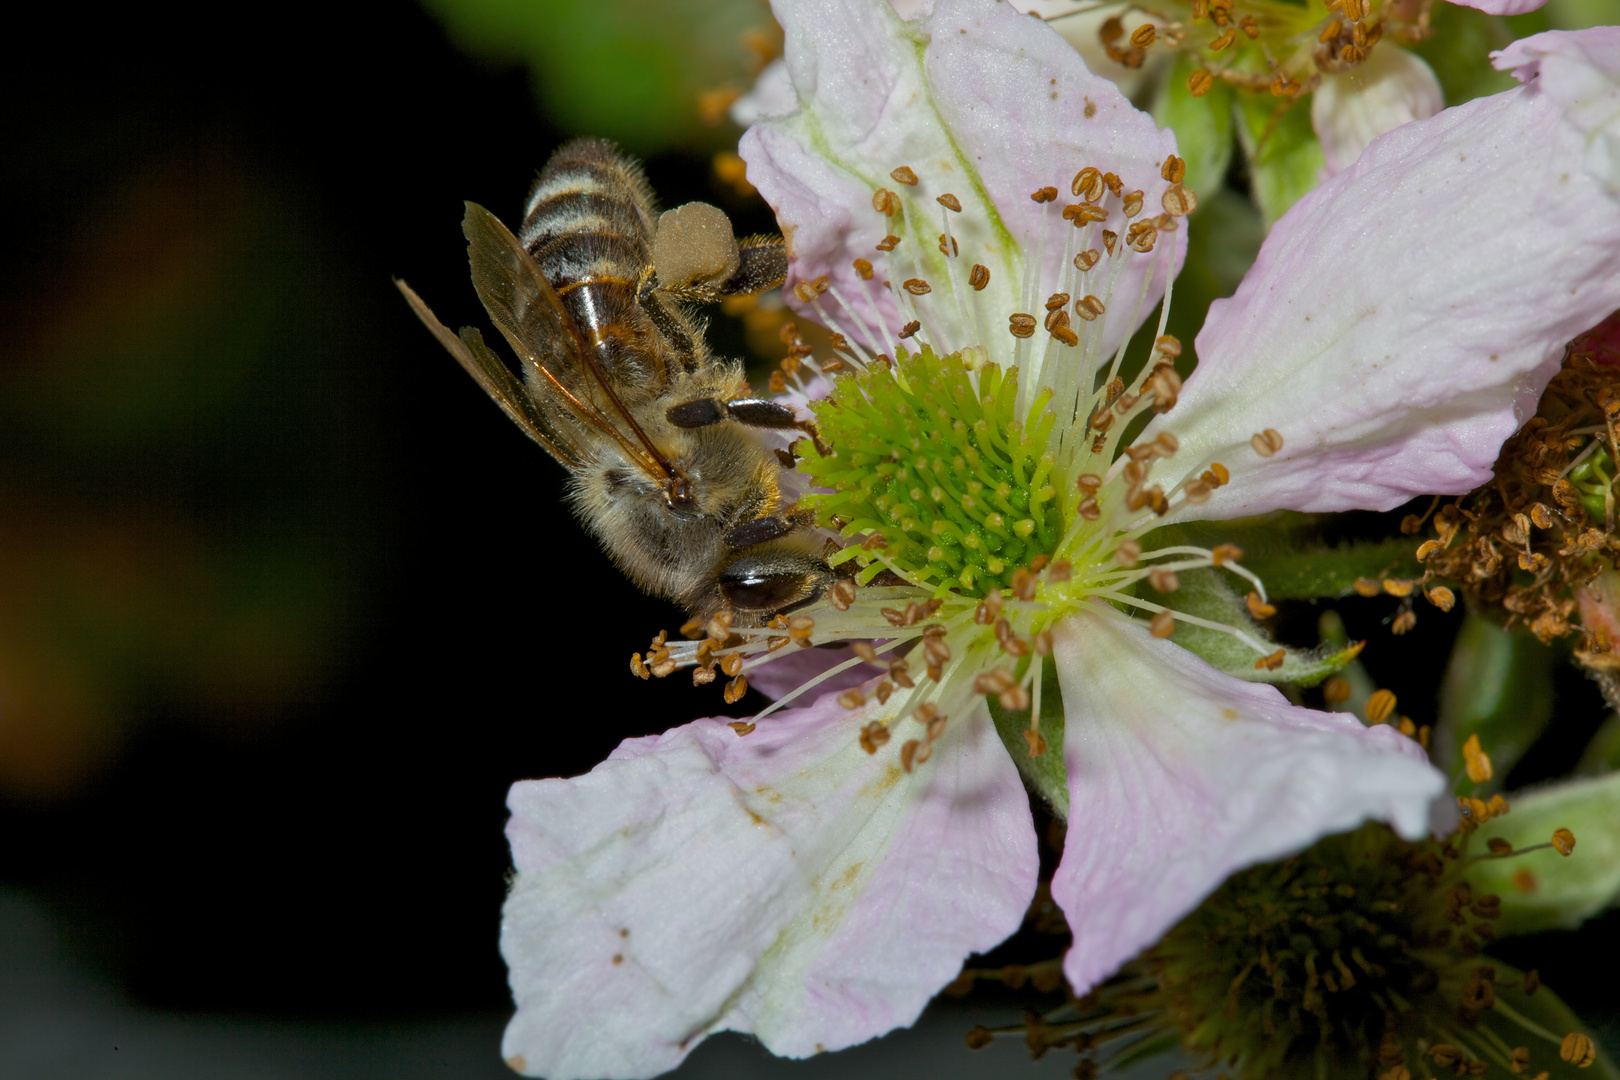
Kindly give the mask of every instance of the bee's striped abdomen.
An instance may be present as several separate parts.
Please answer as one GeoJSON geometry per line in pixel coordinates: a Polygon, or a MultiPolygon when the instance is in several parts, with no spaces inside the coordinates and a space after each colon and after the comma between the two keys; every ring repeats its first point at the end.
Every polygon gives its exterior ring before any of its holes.
{"type": "Polygon", "coordinates": [[[638,166],[622,157],[611,143],[601,140],[578,140],[565,145],[548,162],[529,197],[519,239],[531,253],[610,380],[620,385],[645,386],[654,392],[666,381],[663,341],[655,325],[635,299],[639,277],[650,258],[651,237],[656,224],[651,192],[638,166]]]}

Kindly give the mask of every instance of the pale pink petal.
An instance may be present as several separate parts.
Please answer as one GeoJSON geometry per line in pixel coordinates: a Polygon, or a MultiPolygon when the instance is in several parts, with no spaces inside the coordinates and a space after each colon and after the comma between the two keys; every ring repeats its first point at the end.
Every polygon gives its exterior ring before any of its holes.
{"type": "Polygon", "coordinates": [[[779,58],[770,63],[760,72],[749,92],[734,102],[729,112],[732,121],[745,127],[763,120],[790,114],[798,108],[797,96],[784,62],[779,58]]]}
{"type": "Polygon", "coordinates": [[[1322,147],[1329,175],[1346,169],[1374,138],[1403,124],[1435,115],[1445,105],[1441,88],[1430,66],[1415,54],[1389,43],[1371,51],[1365,62],[1344,73],[1325,75],[1311,95],[1311,121],[1322,147]]]}
{"type": "Polygon", "coordinates": [[[1493,15],[1516,15],[1536,10],[1545,5],[1548,0],[1450,0],[1462,6],[1468,6],[1493,15]]]}
{"type": "Polygon", "coordinates": [[[1495,67],[1512,72],[1521,82],[1535,81],[1535,90],[1562,108],[1566,119],[1588,138],[1586,171],[1603,178],[1610,193],[1620,195],[1620,26],[1604,26],[1578,31],[1551,31],[1525,38],[1492,55],[1495,67]]]}
{"type": "Polygon", "coordinates": [[[849,648],[802,648],[790,645],[773,654],[769,662],[748,671],[748,684],[774,700],[796,690],[810,680],[852,661],[851,666],[815,686],[813,694],[805,697],[802,704],[828,694],[835,695],[862,685],[885,671],[859,660],[849,648]]]}
{"type": "Polygon", "coordinates": [[[1064,752],[1070,803],[1066,847],[1051,889],[1074,931],[1074,944],[1065,961],[1065,973],[1076,993],[1083,993],[1157,939],[1238,868],[1288,855],[1321,837],[1372,819],[1386,820],[1409,839],[1425,834],[1430,803],[1446,784],[1413,741],[1386,726],[1367,729],[1353,717],[1291,706],[1274,686],[1244,682],[1218,671],[1171,641],[1152,638],[1146,630],[1110,614],[1094,613],[1067,619],[1055,634],[1054,653],[1065,706],[1064,752]]]}
{"type": "Polygon", "coordinates": [[[517,875],[504,910],[501,941],[518,1009],[504,1036],[503,1054],[519,1072],[561,1080],[652,1076],[674,1067],[703,1037],[724,1029],[753,1032],[772,1053],[793,1058],[845,1047],[911,1023],[971,952],[988,949],[1017,928],[1034,891],[1038,862],[1026,791],[984,711],[952,720],[931,759],[907,775],[898,765],[899,742],[921,730],[914,720],[901,721],[891,744],[868,756],[856,741],[863,720],[824,698],[809,708],[775,714],[743,738],[721,720],[702,720],[654,737],[628,741],[583,778],[520,782],[511,789],[509,831],[517,875]]]}
{"type": "Polygon", "coordinates": [[[1234,297],[1214,303],[1196,344],[1199,363],[1175,408],[1150,427],[1179,435],[1182,450],[1153,475],[1163,483],[1217,461],[1232,471],[1232,484],[1183,517],[1229,517],[1283,508],[1311,511],[1391,508],[1419,493],[1462,493],[1488,480],[1501,443],[1528,417],[1569,340],[1620,306],[1620,204],[1584,166],[1587,137],[1568,121],[1558,104],[1532,86],[1477,100],[1401,127],[1375,140],[1352,166],[1305,196],[1274,227],[1234,297]],[[1264,459],[1251,446],[1252,435],[1269,429],[1282,436],[1283,451],[1264,459]]]}
{"type": "MultiPolygon", "coordinates": [[[[1089,73],[1072,47],[1044,23],[990,0],[942,0],[922,22],[902,24],[890,6],[857,0],[815,0],[778,9],[786,35],[785,58],[802,106],[797,114],[751,127],[740,145],[752,182],[777,212],[792,253],[789,285],[827,276],[832,290],[819,301],[832,326],[875,351],[890,351],[905,316],[882,281],[926,280],[934,291],[916,304],[922,340],[950,350],[987,342],[1011,350],[1007,316],[1042,301],[1072,269],[1073,243],[1080,234],[1060,217],[1073,177],[1087,164],[1119,174],[1127,188],[1143,190],[1147,213],[1156,213],[1167,183],[1158,175],[1164,158],[1175,151],[1174,137],[1130,104],[1110,81],[1089,73]],[[934,200],[945,193],[956,196],[964,208],[947,219],[961,254],[948,260],[938,249],[948,213],[934,200]],[[889,219],[871,207],[880,188],[904,197],[905,214],[889,219]],[[974,262],[990,268],[990,286],[976,293],[965,284],[974,262]],[[1029,196],[1048,185],[1062,192],[1060,201],[1037,204],[1029,196]],[[899,165],[912,169],[920,183],[905,186],[890,177],[899,165]],[[874,263],[876,278],[865,282],[851,265],[858,258],[874,263]],[[891,255],[875,247],[890,232],[903,238],[891,255]]],[[[1167,267],[1179,268],[1185,249],[1186,229],[1162,235],[1156,254],[1124,259],[1096,345],[1110,352],[1161,295],[1167,267]]],[[[822,316],[791,295],[789,302],[811,318],[822,316]]]]}

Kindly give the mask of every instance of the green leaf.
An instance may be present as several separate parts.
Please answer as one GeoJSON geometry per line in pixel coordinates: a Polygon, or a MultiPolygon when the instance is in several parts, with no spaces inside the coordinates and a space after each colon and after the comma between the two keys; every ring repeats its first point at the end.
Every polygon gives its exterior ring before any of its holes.
{"type": "Polygon", "coordinates": [[[1310,121],[1309,97],[1303,97],[1292,103],[1265,93],[1244,92],[1236,94],[1239,115],[1238,134],[1248,160],[1252,195],[1260,207],[1267,229],[1301,197],[1316,186],[1326,161],[1310,121]]]}
{"type": "Polygon", "coordinates": [[[1233,114],[1233,91],[1227,83],[1219,81],[1202,97],[1194,97],[1188,88],[1188,78],[1197,67],[1188,57],[1182,55],[1167,73],[1165,84],[1157,96],[1152,109],[1155,122],[1175,132],[1179,154],[1187,164],[1183,184],[1202,201],[1214,195],[1222,186],[1234,147],[1233,114]]]}
{"type": "Polygon", "coordinates": [[[1477,97],[1498,93],[1519,85],[1512,75],[1493,68],[1488,54],[1509,44],[1516,36],[1502,19],[1472,8],[1454,4],[1435,4],[1431,10],[1431,35],[1410,48],[1429,64],[1441,86],[1446,105],[1455,106],[1477,97]]]}
{"type": "Polygon", "coordinates": [[[1548,842],[1557,828],[1571,829],[1577,839],[1574,851],[1567,858],[1550,849],[1520,856],[1481,859],[1468,874],[1476,889],[1501,896],[1502,917],[1495,927],[1500,934],[1523,933],[1574,927],[1611,904],[1620,892],[1620,773],[1603,777],[1563,782],[1512,797],[1510,813],[1483,824],[1476,841],[1503,838],[1518,849],[1548,842]]]}
{"type": "MultiPolygon", "coordinates": [[[[1255,666],[1261,654],[1231,634],[1177,620],[1173,640],[1221,670],[1245,681],[1313,685],[1347,665],[1361,651],[1361,643],[1340,647],[1328,644],[1313,650],[1286,648],[1283,664],[1275,670],[1255,666]]],[[[1272,644],[1269,633],[1252,618],[1243,599],[1229,585],[1227,572],[1212,569],[1180,572],[1180,586],[1169,603],[1178,612],[1239,628],[1261,642],[1272,644]]]]}
{"type": "Polygon", "coordinates": [[[735,143],[735,127],[704,128],[695,105],[699,93],[725,85],[745,91],[751,83],[750,55],[741,43],[744,32],[769,26],[769,12],[753,0],[666,0],[655,5],[628,0],[558,0],[540,5],[525,0],[428,0],[427,5],[462,49],[501,62],[523,61],[532,75],[536,94],[549,117],[562,132],[609,137],[644,155],[671,146],[715,148],[735,143]]]}
{"type": "Polygon", "coordinates": [[[1063,750],[1065,719],[1061,691],[1054,664],[1048,662],[1043,665],[1041,684],[1040,732],[1049,745],[1046,752],[1037,757],[1031,757],[1024,733],[1029,728],[1030,710],[1013,712],[1002,708],[994,696],[987,698],[997,733],[1026,781],[1046,802],[1059,819],[1067,821],[1069,805],[1063,750]]]}
{"type": "MultiPolygon", "coordinates": [[[[1524,993],[1524,973],[1494,959],[1496,1006],[1485,1011],[1477,1024],[1507,1047],[1526,1047],[1530,1052],[1529,1067],[1523,1075],[1534,1077],[1546,1072],[1551,1080],[1620,1080],[1620,1074],[1612,1060],[1595,1039],[1596,1060],[1584,1069],[1561,1059],[1559,1051],[1563,1037],[1572,1032],[1591,1033],[1571,1009],[1548,987],[1540,986],[1531,994],[1524,993]]],[[[1510,1069],[1505,1056],[1495,1064],[1510,1069]]]]}
{"type": "Polygon", "coordinates": [[[1423,571],[1414,554],[1416,546],[1410,538],[1400,537],[1382,541],[1358,541],[1331,548],[1320,547],[1271,553],[1246,549],[1242,564],[1260,577],[1272,599],[1312,599],[1352,595],[1357,579],[1410,579],[1420,577],[1423,571]]]}
{"type": "Polygon", "coordinates": [[[1431,755],[1441,771],[1455,775],[1465,766],[1460,749],[1470,736],[1478,735],[1481,748],[1491,757],[1495,779],[1487,790],[1499,790],[1503,778],[1545,728],[1553,714],[1553,670],[1556,654],[1525,629],[1507,630],[1484,618],[1469,614],[1458,636],[1441,686],[1439,716],[1431,755]]]}

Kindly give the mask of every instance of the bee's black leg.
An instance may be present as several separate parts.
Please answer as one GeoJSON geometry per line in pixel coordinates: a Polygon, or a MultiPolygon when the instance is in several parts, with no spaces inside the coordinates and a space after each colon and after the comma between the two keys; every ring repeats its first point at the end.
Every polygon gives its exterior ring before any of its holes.
{"type": "Polygon", "coordinates": [[[734,549],[748,547],[775,540],[812,525],[814,516],[805,510],[794,509],[780,516],[757,518],[734,527],[723,536],[723,544],[734,549]]]}
{"type": "Polygon", "coordinates": [[[739,241],[740,266],[727,280],[716,287],[721,295],[736,295],[760,292],[780,286],[785,279],[788,263],[786,249],[780,237],[754,236],[739,241]]]}

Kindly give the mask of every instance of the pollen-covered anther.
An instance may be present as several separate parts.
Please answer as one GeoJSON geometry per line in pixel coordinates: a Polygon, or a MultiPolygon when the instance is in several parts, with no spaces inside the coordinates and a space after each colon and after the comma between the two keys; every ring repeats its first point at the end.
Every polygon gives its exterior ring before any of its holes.
{"type": "Polygon", "coordinates": [[[714,681],[717,676],[715,665],[710,665],[695,667],[692,674],[693,686],[699,686],[706,685],[714,681]]]}
{"type": "Polygon", "coordinates": [[[990,270],[981,264],[974,264],[969,275],[969,285],[976,291],[982,291],[988,284],[990,280],[990,270]]]}
{"type": "Polygon", "coordinates": [[[1104,247],[1109,255],[1113,255],[1115,251],[1118,240],[1118,236],[1117,232],[1110,230],[1104,230],[1103,235],[1104,247]]]}
{"type": "Polygon", "coordinates": [[[1167,214],[1174,218],[1185,217],[1194,212],[1198,205],[1196,195],[1178,182],[1170,185],[1161,198],[1161,204],[1167,214]]]}
{"type": "Polygon", "coordinates": [[[904,658],[892,660],[889,669],[889,677],[897,685],[906,689],[912,689],[916,685],[909,672],[909,664],[904,658]]]}
{"type": "Polygon", "coordinates": [[[897,336],[901,340],[907,340],[916,334],[921,328],[921,322],[917,320],[913,320],[908,322],[902,327],[897,336]]]}
{"type": "Polygon", "coordinates": [[[1328,679],[1323,685],[1323,694],[1324,702],[1329,705],[1341,704],[1349,700],[1354,690],[1348,680],[1338,676],[1334,676],[1328,679]]]}
{"type": "Polygon", "coordinates": [[[1099,201],[1104,190],[1101,171],[1097,168],[1088,166],[1078,172],[1071,183],[1071,191],[1074,196],[1092,202],[1099,201]]]}
{"type": "Polygon", "coordinates": [[[1140,543],[1133,539],[1127,539],[1119,544],[1114,553],[1114,560],[1123,567],[1130,568],[1136,566],[1140,558],[1142,550],[1140,543]]]}
{"type": "Polygon", "coordinates": [[[740,700],[746,693],[748,685],[746,676],[739,674],[728,683],[723,692],[723,699],[726,704],[733,704],[740,700]]]}
{"type": "Polygon", "coordinates": [[[1554,849],[1566,857],[1572,854],[1576,843],[1576,839],[1572,831],[1566,828],[1559,828],[1554,831],[1550,841],[1554,849]]]}
{"type": "Polygon", "coordinates": [[[1369,696],[1365,707],[1366,713],[1366,720],[1369,725],[1378,725],[1386,722],[1393,713],[1397,700],[1394,693],[1386,689],[1380,689],[1369,696]]]}
{"type": "Polygon", "coordinates": [[[993,591],[986,595],[984,599],[977,605],[974,615],[974,622],[979,625],[990,625],[998,618],[1003,606],[1002,596],[999,591],[993,591]]]}
{"type": "Polygon", "coordinates": [[[1277,670],[1281,668],[1286,659],[1286,649],[1279,649],[1274,652],[1257,660],[1254,666],[1256,670],[1277,670]]]}
{"type": "Polygon", "coordinates": [[[936,201],[947,209],[958,213],[962,211],[962,205],[958,197],[951,193],[945,193],[937,196],[936,201]]]}
{"type": "Polygon", "coordinates": [[[814,619],[807,615],[798,615],[789,619],[787,628],[790,637],[797,645],[808,646],[815,626],[814,619]]]}
{"type": "Polygon", "coordinates": [[[947,234],[942,233],[938,235],[938,250],[944,255],[948,257],[956,257],[959,253],[959,245],[957,241],[954,237],[948,237],[947,234]]]}
{"type": "Polygon", "coordinates": [[[877,750],[888,742],[891,736],[888,728],[882,721],[872,721],[863,726],[859,734],[859,746],[869,754],[875,754],[877,750]]]}
{"type": "Polygon", "coordinates": [[[907,166],[900,166],[891,171],[891,178],[898,183],[914,186],[918,183],[918,178],[914,171],[907,166]]]}
{"type": "Polygon", "coordinates": [[[995,635],[999,646],[1007,654],[1015,658],[1020,658],[1029,654],[1030,650],[1028,643],[1017,636],[1006,619],[1002,618],[997,620],[994,626],[995,635]]]}
{"type": "Polygon", "coordinates": [[[1021,567],[1015,570],[1012,577],[1011,586],[1014,596],[1021,601],[1034,601],[1039,587],[1038,576],[1027,568],[1021,567]]]}
{"type": "Polygon", "coordinates": [[[1462,748],[1467,776],[1475,783],[1481,783],[1492,778],[1493,770],[1489,756],[1482,750],[1477,733],[1470,735],[1462,748]]]}
{"type": "Polygon", "coordinates": [[[1038,325],[1034,316],[1024,313],[1016,313],[1009,316],[1009,330],[1012,335],[1022,339],[1026,339],[1033,336],[1038,325]]]}
{"type": "Polygon", "coordinates": [[[1093,222],[1105,221],[1109,213],[1099,205],[1089,202],[1082,202],[1066,205],[1062,212],[1063,219],[1071,222],[1078,228],[1093,222]]]}
{"type": "Polygon", "coordinates": [[[1031,194],[1030,198],[1036,203],[1041,204],[1052,202],[1056,200],[1058,196],[1058,189],[1054,186],[1047,186],[1039,189],[1031,194]]]}
{"type": "Polygon", "coordinates": [[[1592,1040],[1586,1035],[1573,1031],[1563,1039],[1560,1049],[1560,1056],[1563,1061],[1571,1063],[1580,1068],[1590,1067],[1596,1059],[1596,1048],[1592,1040]]]}
{"type": "Polygon", "coordinates": [[[1187,83],[1189,93],[1194,97],[1201,97],[1207,94],[1213,87],[1215,79],[1213,74],[1207,70],[1200,68],[1189,75],[1187,83]]]}
{"type": "Polygon", "coordinates": [[[1154,411],[1160,413],[1168,412],[1176,404],[1183,381],[1170,363],[1164,361],[1155,368],[1144,382],[1143,387],[1144,394],[1152,394],[1154,411]]]}
{"type": "Polygon", "coordinates": [[[1174,571],[1163,567],[1154,567],[1149,571],[1147,578],[1149,585],[1156,591],[1162,593],[1170,593],[1178,590],[1180,586],[1179,578],[1174,571]]]}
{"type": "Polygon", "coordinates": [[[744,658],[742,653],[731,653],[720,660],[720,667],[723,673],[730,677],[739,675],[743,666],[744,658]]]}
{"type": "Polygon", "coordinates": [[[925,295],[931,292],[931,287],[925,280],[918,278],[913,278],[905,281],[902,286],[907,292],[913,295],[925,295]]]}
{"type": "Polygon", "coordinates": [[[1269,428],[1252,436],[1250,443],[1257,454],[1264,458],[1272,457],[1283,448],[1284,443],[1281,434],[1274,429],[1269,428]]]}
{"type": "Polygon", "coordinates": [[[834,582],[828,593],[829,601],[836,610],[847,611],[857,598],[857,586],[852,578],[841,578],[834,582]]]}
{"type": "Polygon", "coordinates": [[[836,700],[841,707],[851,710],[862,708],[867,702],[864,693],[858,689],[851,689],[840,694],[836,700]]]}
{"type": "Polygon", "coordinates": [[[1166,609],[1155,614],[1150,623],[1150,632],[1153,637],[1161,639],[1169,638],[1174,632],[1175,622],[1173,613],[1166,609]]]}
{"type": "Polygon", "coordinates": [[[1393,597],[1402,598],[1410,596],[1414,590],[1416,583],[1407,579],[1387,578],[1380,581],[1383,592],[1393,597]]]}
{"type": "Polygon", "coordinates": [[[1276,607],[1264,601],[1256,591],[1251,591],[1245,599],[1246,606],[1251,616],[1257,620],[1268,618],[1276,614],[1276,607]]]}
{"type": "Polygon", "coordinates": [[[1168,155],[1161,166],[1160,174],[1163,179],[1172,184],[1181,182],[1185,178],[1186,164],[1184,160],[1175,155],[1168,155]]]}
{"type": "Polygon", "coordinates": [[[1077,254],[1073,260],[1074,267],[1083,272],[1089,272],[1100,261],[1101,255],[1096,249],[1088,249],[1077,254]]]}
{"type": "Polygon", "coordinates": [[[923,744],[918,740],[907,740],[902,746],[899,755],[900,762],[903,770],[908,774],[912,771],[919,749],[923,744]]]}
{"type": "Polygon", "coordinates": [[[1004,710],[1015,712],[1020,712],[1030,710],[1032,704],[1031,697],[1028,690],[1020,684],[1016,684],[998,694],[998,702],[1004,710]]]}
{"type": "Polygon", "coordinates": [[[891,234],[884,237],[876,246],[877,250],[888,252],[893,251],[900,241],[901,237],[891,234]]]}
{"type": "Polygon", "coordinates": [[[1156,226],[1150,221],[1139,221],[1132,224],[1127,231],[1126,243],[1131,249],[1140,253],[1150,252],[1156,244],[1158,233],[1156,226]]]}
{"type": "Polygon", "coordinates": [[[1087,295],[1076,301],[1074,305],[1075,312],[1081,318],[1089,322],[1094,320],[1106,313],[1106,308],[1102,300],[1094,295],[1087,295]]]}
{"type": "Polygon", "coordinates": [[[1012,670],[1004,666],[999,666],[975,676],[974,685],[975,692],[984,695],[999,694],[1017,685],[1017,679],[1012,670]]]}
{"type": "Polygon", "coordinates": [[[630,669],[633,674],[641,679],[646,680],[650,678],[650,672],[644,662],[640,653],[632,653],[630,664],[630,669]]]}
{"type": "Polygon", "coordinates": [[[862,258],[858,258],[852,261],[852,266],[862,280],[869,281],[873,279],[874,273],[872,264],[869,260],[862,258]]]}
{"type": "Polygon", "coordinates": [[[883,214],[887,217],[893,217],[899,215],[901,211],[901,202],[897,194],[887,189],[878,189],[874,194],[872,200],[873,209],[883,214]]]}

